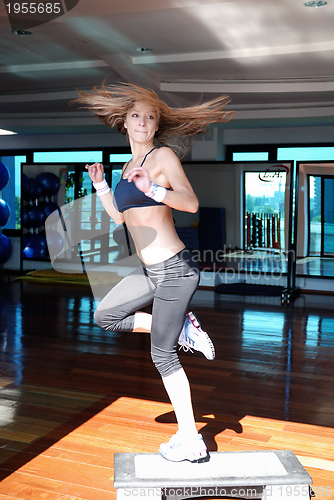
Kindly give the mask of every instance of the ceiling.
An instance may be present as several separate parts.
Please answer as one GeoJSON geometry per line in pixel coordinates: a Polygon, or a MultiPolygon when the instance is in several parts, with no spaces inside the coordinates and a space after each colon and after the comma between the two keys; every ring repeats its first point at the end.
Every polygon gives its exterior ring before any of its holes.
{"type": "Polygon", "coordinates": [[[21,134],[98,133],[105,131],[99,121],[88,112],[69,105],[69,101],[76,97],[76,89],[90,89],[107,77],[107,83],[128,82],[151,87],[171,106],[186,105],[223,94],[233,97],[229,108],[239,111],[227,127],[282,126],[317,126],[334,125],[334,0],[326,7],[306,8],[301,0],[80,0],[62,0],[62,5],[69,8],[65,14],[37,27],[22,26],[33,33],[29,36],[14,35],[6,11],[4,0],[0,0],[0,128],[9,129],[21,134]],[[137,51],[148,47],[150,51],[137,51]]]}

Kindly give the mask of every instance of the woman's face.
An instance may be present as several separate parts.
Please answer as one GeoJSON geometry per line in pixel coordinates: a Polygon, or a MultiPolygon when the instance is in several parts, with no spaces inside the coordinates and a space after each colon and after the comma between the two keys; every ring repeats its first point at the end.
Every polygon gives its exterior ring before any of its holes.
{"type": "Polygon", "coordinates": [[[158,114],[157,112],[151,104],[144,101],[136,101],[133,107],[128,112],[125,119],[124,126],[127,130],[130,139],[136,142],[153,142],[155,134],[159,127],[158,114]]]}

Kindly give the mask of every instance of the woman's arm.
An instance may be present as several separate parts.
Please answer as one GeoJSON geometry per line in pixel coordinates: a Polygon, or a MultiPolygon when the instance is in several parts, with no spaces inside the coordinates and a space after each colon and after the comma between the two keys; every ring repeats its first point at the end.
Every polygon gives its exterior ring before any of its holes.
{"type": "Polygon", "coordinates": [[[145,168],[141,167],[133,169],[129,172],[128,180],[135,182],[137,188],[145,193],[150,191],[152,181],[161,186],[167,187],[172,187],[172,191],[167,190],[162,203],[174,209],[193,213],[197,212],[199,204],[197,198],[178,158],[172,150],[166,147],[158,149],[154,157],[157,167],[159,167],[159,173],[156,178],[151,179],[149,173],[145,168]]]}
{"type": "MultiPolygon", "coordinates": [[[[113,220],[117,224],[122,224],[124,221],[123,217],[121,213],[117,211],[113,203],[113,196],[110,191],[99,196],[99,197],[105,210],[108,214],[113,220]]],[[[101,183],[104,179],[104,171],[103,164],[99,163],[95,163],[92,165],[86,165],[86,169],[88,170],[89,176],[93,183],[101,183]]]]}

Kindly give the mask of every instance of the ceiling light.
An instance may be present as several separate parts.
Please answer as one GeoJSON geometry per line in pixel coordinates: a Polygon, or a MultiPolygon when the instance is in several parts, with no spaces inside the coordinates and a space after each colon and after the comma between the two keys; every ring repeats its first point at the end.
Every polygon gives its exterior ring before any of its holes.
{"type": "Polygon", "coordinates": [[[146,52],[153,51],[153,49],[144,47],[139,47],[135,48],[136,51],[141,52],[146,52]]]}
{"type": "Polygon", "coordinates": [[[14,135],[18,133],[12,131],[1,129],[0,130],[0,135],[14,135]]]}
{"type": "Polygon", "coordinates": [[[304,3],[303,5],[307,7],[313,7],[315,8],[324,6],[329,4],[330,3],[329,0],[312,0],[304,3]]]}
{"type": "Polygon", "coordinates": [[[17,35],[24,36],[32,35],[32,32],[24,30],[13,30],[12,33],[17,35]]]}

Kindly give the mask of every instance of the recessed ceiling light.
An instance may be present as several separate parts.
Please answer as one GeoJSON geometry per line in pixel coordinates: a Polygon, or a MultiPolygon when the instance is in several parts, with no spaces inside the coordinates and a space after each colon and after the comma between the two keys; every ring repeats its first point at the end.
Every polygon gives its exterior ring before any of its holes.
{"type": "Polygon", "coordinates": [[[135,48],[136,51],[141,52],[146,52],[153,51],[153,49],[144,47],[139,47],[135,48]]]}
{"type": "Polygon", "coordinates": [[[312,0],[304,3],[303,5],[307,7],[313,7],[315,8],[324,6],[329,4],[330,3],[329,0],[312,0]]]}
{"type": "Polygon", "coordinates": [[[14,135],[18,133],[11,131],[3,129],[0,129],[0,135],[14,135]]]}
{"type": "Polygon", "coordinates": [[[12,33],[17,35],[24,36],[32,35],[32,32],[24,30],[13,30],[12,33]]]}

